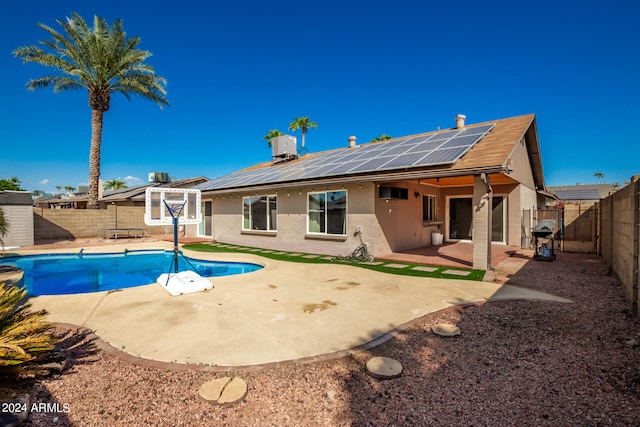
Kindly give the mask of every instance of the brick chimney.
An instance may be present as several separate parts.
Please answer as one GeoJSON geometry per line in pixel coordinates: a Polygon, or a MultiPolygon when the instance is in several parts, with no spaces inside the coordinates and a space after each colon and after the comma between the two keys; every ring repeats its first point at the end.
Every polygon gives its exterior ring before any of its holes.
{"type": "Polygon", "coordinates": [[[466,116],[462,114],[459,114],[455,117],[456,123],[455,129],[460,129],[464,128],[465,124],[466,116]]]}

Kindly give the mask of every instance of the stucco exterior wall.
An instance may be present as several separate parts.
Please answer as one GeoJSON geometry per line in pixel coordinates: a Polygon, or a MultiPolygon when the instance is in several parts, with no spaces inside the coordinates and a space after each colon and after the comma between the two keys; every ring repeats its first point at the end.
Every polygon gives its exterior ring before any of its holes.
{"type": "Polygon", "coordinates": [[[353,235],[357,226],[362,228],[362,241],[368,244],[370,252],[377,255],[390,252],[374,212],[374,185],[370,183],[344,185],[316,187],[298,187],[262,193],[258,195],[277,194],[277,231],[243,231],[242,200],[243,196],[256,195],[243,193],[212,197],[203,194],[203,200],[212,200],[213,214],[213,238],[218,241],[257,247],[334,255],[346,255],[353,251],[360,243],[360,238],[353,235]],[[307,193],[322,190],[343,190],[347,190],[347,203],[346,236],[325,236],[311,235],[307,233],[307,193]]]}
{"type": "MultiPolygon", "coordinates": [[[[359,237],[352,235],[357,227],[363,227],[362,241],[368,244],[370,253],[376,256],[432,245],[432,231],[446,234],[447,208],[447,196],[473,197],[473,188],[469,186],[441,188],[412,181],[375,184],[371,182],[356,184],[316,187],[310,186],[293,188],[261,193],[257,195],[277,195],[278,216],[276,232],[242,230],[242,196],[256,196],[256,193],[238,193],[214,196],[204,194],[202,200],[212,200],[213,212],[213,237],[216,241],[273,249],[337,255],[347,255],[361,243],[359,237]],[[307,234],[307,192],[326,190],[347,190],[347,236],[320,236],[307,234]],[[423,222],[423,195],[436,196],[436,222],[423,222]],[[384,199],[379,197],[379,186],[408,188],[408,199],[384,199]]],[[[510,245],[521,245],[521,220],[522,206],[535,205],[535,191],[518,184],[494,185],[494,194],[505,197],[507,201],[507,222],[505,231],[506,243],[510,245]]]]}
{"type": "Polygon", "coordinates": [[[510,156],[512,171],[509,176],[529,188],[534,189],[535,187],[529,156],[527,152],[526,145],[523,138],[514,148],[511,157],[510,156]]]}
{"type": "Polygon", "coordinates": [[[423,195],[429,195],[436,196],[437,209],[436,218],[441,222],[444,215],[444,202],[439,188],[432,186],[418,184],[417,182],[404,182],[400,183],[385,183],[384,186],[408,188],[408,200],[394,199],[382,199],[378,197],[378,187],[374,194],[376,216],[390,250],[396,252],[419,247],[432,245],[432,232],[443,232],[442,223],[423,223],[423,195]]]}
{"type": "Polygon", "coordinates": [[[507,207],[508,211],[507,226],[507,245],[517,246],[521,245],[523,234],[523,211],[528,210],[530,216],[529,223],[533,225],[533,220],[532,216],[535,211],[537,200],[536,191],[523,185],[514,185],[510,186],[501,186],[501,190],[509,194],[508,205],[507,207]]]}

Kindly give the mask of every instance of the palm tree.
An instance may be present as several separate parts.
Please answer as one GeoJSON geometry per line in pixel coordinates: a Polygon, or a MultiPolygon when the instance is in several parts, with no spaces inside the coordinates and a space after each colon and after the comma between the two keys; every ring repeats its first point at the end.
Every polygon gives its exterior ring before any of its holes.
{"type": "Polygon", "coordinates": [[[58,191],[59,192],[61,191],[63,187],[59,185],[58,185],[55,187],[58,191]]]}
{"type": "Polygon", "coordinates": [[[272,140],[277,137],[284,135],[282,132],[277,129],[272,129],[274,130],[269,130],[266,135],[263,136],[263,139],[267,141],[268,146],[271,147],[272,145],[272,140]]]}
{"type": "Polygon", "coordinates": [[[26,88],[32,90],[52,86],[54,92],[87,89],[89,105],[92,109],[91,132],[91,143],[89,159],[89,197],[88,208],[97,209],[100,171],[100,153],[102,140],[103,114],[109,110],[112,93],[120,93],[130,100],[130,95],[134,94],[156,103],[161,107],[169,104],[166,98],[166,80],[156,75],[153,68],[144,62],[152,54],[148,51],[136,49],[142,39],[138,37],[127,38],[123,28],[122,20],[116,20],[110,28],[105,20],[94,15],[93,28],[89,27],[80,15],[74,13],[66,21],[58,20],[58,24],[64,29],[65,34],[59,33],[47,25],[37,24],[54,39],[39,42],[49,50],[36,45],[20,47],[14,51],[14,55],[25,63],[32,62],[56,69],[60,74],[41,77],[27,82],[26,88]]]}
{"type": "Polygon", "coordinates": [[[315,122],[310,121],[309,117],[296,117],[290,124],[288,129],[292,131],[296,131],[297,129],[301,129],[301,146],[304,147],[305,141],[305,135],[308,129],[317,128],[318,124],[315,122]]]}
{"type": "Polygon", "coordinates": [[[64,189],[68,192],[66,193],[71,193],[75,192],[76,188],[72,186],[64,186],[64,189]]]}
{"type": "Polygon", "coordinates": [[[119,179],[112,179],[114,180],[109,180],[105,182],[104,186],[104,190],[108,190],[113,189],[113,190],[122,189],[126,189],[127,187],[127,183],[119,179]]]}
{"type": "Polygon", "coordinates": [[[383,134],[381,133],[380,135],[372,139],[370,142],[376,142],[388,140],[393,138],[389,135],[383,134]]]}
{"type": "Polygon", "coordinates": [[[604,177],[604,173],[600,172],[596,172],[594,175],[596,178],[597,176],[597,184],[601,183],[600,182],[600,179],[604,177]]]}

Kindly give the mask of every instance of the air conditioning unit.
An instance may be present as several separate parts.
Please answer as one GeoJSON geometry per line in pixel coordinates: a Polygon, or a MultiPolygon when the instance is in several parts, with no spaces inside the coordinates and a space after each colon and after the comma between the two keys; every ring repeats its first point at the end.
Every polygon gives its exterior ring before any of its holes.
{"type": "Polygon", "coordinates": [[[408,188],[390,187],[379,187],[379,199],[397,199],[408,200],[408,188]]]}
{"type": "Polygon", "coordinates": [[[169,174],[165,172],[152,172],[148,174],[148,182],[151,183],[162,183],[162,184],[171,182],[170,181],[169,176],[169,174]]]}
{"type": "Polygon", "coordinates": [[[288,135],[283,135],[272,139],[272,156],[275,158],[284,158],[297,157],[296,138],[292,136],[288,135]]]}

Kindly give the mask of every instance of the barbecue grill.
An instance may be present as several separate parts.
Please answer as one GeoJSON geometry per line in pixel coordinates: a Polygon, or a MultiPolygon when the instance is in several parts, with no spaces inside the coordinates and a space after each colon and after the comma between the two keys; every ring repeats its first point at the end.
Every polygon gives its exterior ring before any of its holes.
{"type": "Polygon", "coordinates": [[[532,228],[532,234],[534,237],[534,259],[539,260],[546,260],[551,261],[555,260],[556,256],[554,252],[554,238],[556,221],[552,219],[542,220],[536,224],[536,226],[532,228]]]}

